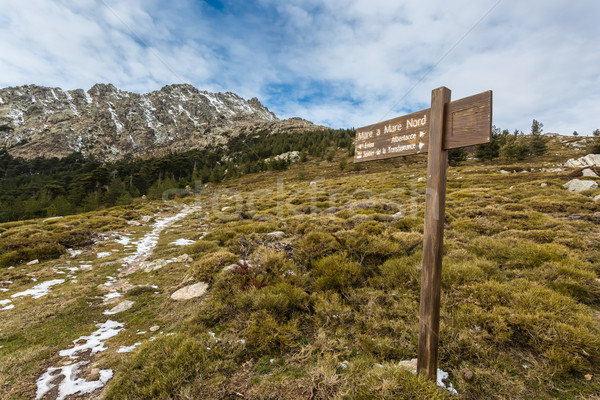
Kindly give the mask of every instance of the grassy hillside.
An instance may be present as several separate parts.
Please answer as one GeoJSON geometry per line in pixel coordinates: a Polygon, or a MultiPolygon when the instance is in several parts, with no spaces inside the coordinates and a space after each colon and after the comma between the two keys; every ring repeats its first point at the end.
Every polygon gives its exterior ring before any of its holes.
{"type": "Polygon", "coordinates": [[[418,376],[400,363],[416,357],[426,159],[419,156],[380,161],[353,168],[344,148],[329,157],[291,165],[288,170],[246,175],[217,184],[206,184],[197,194],[167,201],[134,200],[134,204],[60,218],[0,223],[0,397],[5,399],[33,398],[56,399],[88,384],[94,391],[85,395],[114,399],[346,399],[551,399],[600,399],[600,203],[592,201],[600,189],[575,194],[561,186],[581,172],[575,169],[553,170],[568,159],[586,154],[580,137],[550,141],[548,155],[510,163],[469,160],[449,170],[443,270],[439,368],[449,374],[444,384],[455,388],[456,394],[418,376]],[[172,294],[202,281],[209,286],[205,294],[186,300],[173,300],[172,294]],[[77,362],[79,383],[53,382],[52,374],[77,362]],[[54,282],[45,295],[37,297],[43,282],[54,282]],[[35,257],[41,261],[30,266],[18,261],[35,257]]]}

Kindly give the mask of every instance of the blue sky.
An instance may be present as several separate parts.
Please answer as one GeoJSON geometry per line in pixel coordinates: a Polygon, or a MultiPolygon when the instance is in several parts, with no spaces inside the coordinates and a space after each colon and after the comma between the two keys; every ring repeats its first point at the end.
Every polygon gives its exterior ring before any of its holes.
{"type": "Polygon", "coordinates": [[[71,89],[88,89],[97,82],[112,83],[121,89],[139,92],[154,91],[167,84],[188,82],[202,90],[235,92],[246,98],[256,97],[281,118],[300,117],[336,128],[359,127],[428,107],[432,88],[448,86],[454,100],[490,89],[494,91],[494,124],[504,129],[529,131],[532,118],[542,122],[546,132],[589,134],[600,125],[600,5],[597,0],[560,1],[556,0],[422,0],[418,1],[384,0],[176,0],[167,2],[155,0],[0,0],[0,87],[34,84],[71,89]]]}

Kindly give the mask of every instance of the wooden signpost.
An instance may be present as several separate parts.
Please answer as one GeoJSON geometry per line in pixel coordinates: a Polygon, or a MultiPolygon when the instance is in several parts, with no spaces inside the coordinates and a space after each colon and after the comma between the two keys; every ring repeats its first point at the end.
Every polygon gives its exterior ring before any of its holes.
{"type": "Polygon", "coordinates": [[[438,340],[440,307],[443,236],[448,158],[448,149],[487,143],[491,141],[492,91],[486,92],[451,102],[451,92],[448,88],[442,87],[432,91],[431,108],[426,110],[360,128],[356,132],[355,163],[428,152],[427,175],[421,292],[420,299],[420,319],[417,364],[417,372],[426,376],[433,380],[437,379],[438,340]]]}

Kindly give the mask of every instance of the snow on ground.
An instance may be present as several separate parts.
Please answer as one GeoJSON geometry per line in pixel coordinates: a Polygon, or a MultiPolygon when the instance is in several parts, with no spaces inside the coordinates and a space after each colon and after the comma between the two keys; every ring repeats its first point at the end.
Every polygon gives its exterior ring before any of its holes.
{"type": "Polygon", "coordinates": [[[102,258],[110,256],[113,253],[109,252],[100,252],[98,253],[97,254],[97,258],[102,258]]]}
{"type": "Polygon", "coordinates": [[[117,292],[112,292],[107,294],[102,297],[104,303],[108,302],[110,300],[115,298],[122,297],[122,294],[117,292]]]}
{"type": "Polygon", "coordinates": [[[141,342],[137,342],[130,346],[121,346],[117,351],[117,353],[126,353],[131,352],[137,347],[142,344],[141,342]]]}
{"type": "Polygon", "coordinates": [[[6,299],[4,300],[0,300],[0,306],[3,308],[0,308],[0,310],[9,310],[13,308],[14,308],[14,303],[13,305],[10,299],[6,299]]]}
{"type": "Polygon", "coordinates": [[[187,209],[171,217],[158,219],[152,226],[153,230],[144,236],[136,243],[137,249],[135,253],[123,259],[124,266],[133,263],[142,261],[151,254],[158,241],[160,232],[164,229],[178,220],[183,218],[190,214],[193,210],[190,208],[187,209]]]}
{"type": "Polygon", "coordinates": [[[80,367],[89,363],[82,361],[77,363],[61,367],[50,367],[37,381],[37,386],[36,399],[40,399],[58,385],[58,395],[56,400],[62,400],[69,396],[77,394],[88,394],[104,386],[113,376],[113,370],[99,370],[99,379],[94,381],[86,381],[85,379],[77,377],[80,367]],[[56,378],[62,375],[64,378],[60,383],[56,383],[56,378]]]}
{"type": "Polygon", "coordinates": [[[170,243],[171,245],[184,246],[189,245],[195,243],[195,241],[187,239],[181,238],[175,241],[170,243]]]}
{"type": "Polygon", "coordinates": [[[99,329],[88,336],[82,336],[74,341],[72,342],[75,344],[81,341],[84,341],[84,343],[77,345],[70,349],[60,351],[59,356],[68,356],[74,360],[78,357],[76,354],[83,351],[90,350],[92,355],[98,352],[107,350],[103,342],[104,341],[116,335],[124,329],[123,324],[112,320],[109,320],[104,323],[96,325],[99,329]]]}
{"type": "MultiPolygon", "coordinates": [[[[113,371],[108,369],[99,371],[99,379],[94,381],[87,381],[82,378],[78,378],[79,369],[82,365],[86,365],[90,361],[80,361],[73,364],[60,367],[50,367],[37,381],[37,388],[36,399],[40,399],[47,393],[58,386],[58,395],[57,400],[62,400],[69,396],[77,394],[88,394],[104,386],[113,377],[113,371]],[[63,379],[59,380],[62,375],[63,379]]],[[[116,335],[124,329],[123,324],[109,319],[106,323],[95,325],[99,328],[89,336],[82,336],[72,342],[77,345],[69,349],[60,351],[59,355],[64,357],[67,356],[73,359],[79,358],[78,353],[90,351],[90,355],[107,350],[103,342],[108,339],[116,335]],[[76,343],[84,341],[79,344],[76,343]]]]}
{"type": "Polygon", "coordinates": [[[77,250],[69,249],[67,250],[71,257],[76,257],[76,256],[81,254],[84,252],[81,250],[77,250]]]}
{"type": "Polygon", "coordinates": [[[131,239],[130,237],[126,236],[120,236],[119,238],[115,239],[115,242],[125,246],[129,244],[131,239]]]}
{"type": "Polygon", "coordinates": [[[66,281],[63,279],[56,279],[41,283],[27,290],[11,295],[11,298],[15,298],[25,296],[31,296],[35,299],[37,299],[48,294],[51,287],[58,284],[64,283],[66,281]]]}
{"type": "Polygon", "coordinates": [[[456,395],[459,393],[454,389],[452,384],[450,382],[447,387],[444,382],[449,376],[449,374],[441,369],[437,369],[437,385],[447,390],[453,394],[456,395]]]}

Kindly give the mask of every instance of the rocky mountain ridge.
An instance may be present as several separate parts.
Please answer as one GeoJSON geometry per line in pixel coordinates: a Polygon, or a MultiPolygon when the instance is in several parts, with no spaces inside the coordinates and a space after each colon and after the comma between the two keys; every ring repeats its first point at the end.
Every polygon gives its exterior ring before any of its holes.
{"type": "Polygon", "coordinates": [[[129,154],[136,156],[161,155],[166,153],[224,144],[233,136],[261,131],[279,132],[312,129],[317,127],[311,123],[298,118],[280,120],[255,98],[246,100],[234,93],[214,93],[202,91],[189,84],[168,85],[159,90],[144,94],[123,91],[110,84],[96,84],[86,92],[82,89],[68,90],[30,85],[0,89],[0,147],[8,150],[12,155],[28,159],[38,157],[63,157],[75,152],[99,157],[108,160],[117,160],[129,154]]]}

